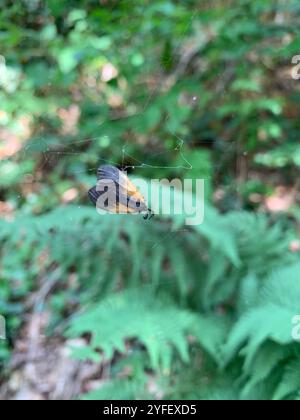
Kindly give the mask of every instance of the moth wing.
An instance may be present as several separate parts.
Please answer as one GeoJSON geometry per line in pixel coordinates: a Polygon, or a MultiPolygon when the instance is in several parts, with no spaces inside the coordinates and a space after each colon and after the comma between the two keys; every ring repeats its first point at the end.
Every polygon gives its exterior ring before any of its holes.
{"type": "Polygon", "coordinates": [[[88,195],[92,203],[95,205],[97,204],[97,201],[100,196],[100,194],[101,193],[97,192],[96,187],[91,188],[88,192],[88,195]]]}
{"type": "Polygon", "coordinates": [[[116,213],[121,214],[125,214],[132,213],[134,212],[131,212],[129,208],[125,205],[121,203],[118,203],[116,206],[116,213]]]}
{"type": "Polygon", "coordinates": [[[109,165],[103,165],[98,169],[97,176],[98,180],[97,188],[90,190],[89,194],[92,201],[100,208],[112,213],[127,213],[136,214],[148,212],[148,208],[146,204],[145,199],[137,188],[124,172],[113,166],[109,165]],[[117,205],[103,206],[103,203],[99,203],[98,199],[102,194],[96,191],[100,188],[98,186],[101,185],[101,181],[103,181],[103,185],[106,185],[107,181],[110,181],[118,186],[118,191],[115,197],[112,192],[110,196],[114,204],[114,197],[117,205]]]}
{"type": "Polygon", "coordinates": [[[116,182],[118,182],[118,179],[120,175],[120,170],[114,166],[110,165],[103,165],[99,167],[97,171],[97,180],[110,179],[116,182]]]}
{"type": "Polygon", "coordinates": [[[140,200],[138,196],[129,196],[121,191],[119,191],[119,201],[120,209],[122,209],[122,212],[125,213],[138,214],[143,213],[148,211],[148,208],[144,200],[140,200]]]}
{"type": "Polygon", "coordinates": [[[118,198],[116,194],[116,191],[113,187],[113,189],[109,189],[106,191],[101,190],[101,187],[98,185],[102,183],[99,181],[96,187],[91,188],[88,193],[89,197],[92,202],[97,208],[105,211],[109,213],[117,213],[117,210],[118,198]]]}
{"type": "Polygon", "coordinates": [[[140,195],[133,195],[135,196],[131,196],[129,201],[128,204],[128,208],[133,210],[131,211],[134,212],[143,213],[148,211],[148,207],[145,202],[143,197],[140,195]],[[142,197],[142,199],[139,198],[142,197]]]}
{"type": "Polygon", "coordinates": [[[124,193],[128,195],[128,197],[133,197],[138,201],[142,203],[145,203],[145,199],[144,197],[133,183],[127,176],[127,175],[120,171],[119,184],[120,188],[122,189],[124,193]]]}
{"type": "Polygon", "coordinates": [[[127,177],[127,189],[128,193],[130,196],[134,196],[136,199],[142,201],[140,202],[145,202],[145,198],[143,196],[133,183],[127,177]]]}
{"type": "Polygon", "coordinates": [[[117,183],[123,194],[127,194],[129,196],[134,196],[142,202],[146,202],[143,196],[132,182],[125,173],[121,171],[117,168],[111,165],[103,165],[98,169],[97,173],[97,177],[98,181],[106,179],[111,180],[117,183]]]}

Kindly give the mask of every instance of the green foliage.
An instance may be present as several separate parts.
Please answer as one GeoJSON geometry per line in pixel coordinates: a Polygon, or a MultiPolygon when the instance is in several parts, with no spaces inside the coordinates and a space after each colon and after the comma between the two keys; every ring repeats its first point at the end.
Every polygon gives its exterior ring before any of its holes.
{"type": "Polygon", "coordinates": [[[74,357],[99,362],[112,359],[117,355],[133,371],[132,351],[137,352],[139,374],[131,373],[129,377],[120,377],[116,370],[114,382],[87,397],[134,398],[150,396],[148,371],[153,373],[164,395],[173,398],[262,398],[283,398],[295,396],[298,390],[297,376],[293,377],[289,366],[294,366],[299,357],[299,345],[292,341],[291,320],[299,311],[299,284],[300,265],[288,254],[283,227],[278,223],[272,227],[264,215],[256,216],[243,212],[221,216],[207,206],[207,219],[202,226],[182,231],[175,216],[172,223],[155,221],[151,226],[140,219],[123,216],[99,216],[94,210],[83,207],[61,208],[38,218],[26,217],[11,223],[1,222],[1,238],[6,253],[14,253],[15,259],[3,258],[5,262],[14,266],[3,266],[2,277],[16,281],[19,273],[23,273],[22,286],[6,289],[12,294],[10,299],[26,293],[37,284],[36,260],[46,252],[44,281],[53,274],[57,276],[60,286],[47,303],[53,310],[53,327],[58,323],[68,306],[85,305],[84,313],[72,315],[68,335],[74,337],[91,333],[91,339],[84,348],[74,349],[74,357]],[[192,381],[185,389],[181,389],[182,368],[192,381]],[[79,280],[71,287],[67,287],[69,275],[76,272],[79,280]],[[229,391],[228,385],[242,380],[243,388],[229,391]],[[204,365],[194,370],[193,359],[200,357],[204,365]],[[209,378],[209,386],[204,385],[207,374],[209,378]],[[259,237],[259,259],[256,253],[259,237]],[[170,387],[174,380],[179,386],[170,387]],[[236,366],[231,366],[234,357],[236,366]]]}
{"type": "Polygon", "coordinates": [[[285,186],[296,192],[299,173],[299,83],[291,78],[292,56],[299,54],[299,0],[225,0],[203,1],[147,0],[140,2],[126,0],[110,1],[0,0],[0,308],[0,313],[8,319],[8,341],[0,344],[0,363],[6,365],[29,310],[31,300],[44,284],[51,288],[46,297],[38,302],[36,310],[50,312],[49,336],[62,330],[66,337],[83,337],[87,346],[73,349],[73,358],[111,364],[110,376],[102,388],[82,397],[94,399],[149,398],[242,399],[300,399],[299,344],[291,339],[292,317],[300,313],[299,252],[292,253],[290,245],[299,232],[297,195],[288,215],[270,215],[265,210],[265,198],[273,193],[275,186],[285,186]],[[87,190],[94,184],[96,167],[104,161],[130,168],[134,177],[205,179],[205,223],[188,228],[180,216],[158,217],[148,223],[139,217],[99,216],[87,203],[87,190]]]}
{"type": "Polygon", "coordinates": [[[103,358],[112,359],[115,349],[122,353],[126,352],[125,343],[126,339],[138,338],[140,343],[144,345],[149,355],[152,369],[157,369],[161,366],[163,371],[170,372],[173,350],[176,350],[183,361],[189,362],[186,334],[192,330],[193,325],[197,323],[197,318],[187,311],[182,310],[167,299],[152,296],[151,290],[139,291],[129,289],[124,293],[115,295],[104,300],[98,304],[86,314],[80,316],[74,320],[70,333],[77,336],[89,331],[93,331],[91,345],[93,349],[103,349],[103,358]],[[107,317],[108,312],[110,316],[110,323],[107,317]],[[97,331],[99,325],[103,326],[97,331]]]}

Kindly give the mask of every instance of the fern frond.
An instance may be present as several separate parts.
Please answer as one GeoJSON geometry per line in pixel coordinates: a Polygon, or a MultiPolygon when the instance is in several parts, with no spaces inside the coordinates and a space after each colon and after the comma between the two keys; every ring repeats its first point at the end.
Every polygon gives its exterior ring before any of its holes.
{"type": "Polygon", "coordinates": [[[175,350],[184,362],[189,362],[189,348],[187,336],[192,334],[197,340],[214,358],[218,361],[218,350],[226,333],[226,329],[223,323],[217,323],[216,320],[206,318],[175,306],[170,299],[154,296],[150,289],[145,288],[140,290],[129,290],[114,295],[106,299],[73,320],[69,334],[77,336],[88,332],[92,332],[92,339],[91,346],[93,350],[101,349],[105,358],[110,359],[116,351],[126,353],[125,340],[136,339],[145,346],[149,355],[152,368],[157,369],[162,368],[165,373],[170,372],[172,360],[175,350]]]}
{"type": "Polygon", "coordinates": [[[285,366],[284,371],[283,377],[274,395],[274,400],[281,400],[288,397],[288,396],[295,395],[300,392],[300,360],[298,359],[290,362],[285,366]]]}
{"type": "Polygon", "coordinates": [[[187,362],[189,358],[186,336],[195,320],[194,315],[187,311],[178,309],[167,300],[159,300],[152,295],[150,291],[127,290],[123,293],[116,294],[106,299],[73,321],[70,333],[77,335],[92,331],[93,337],[91,345],[94,349],[101,348],[106,359],[111,358],[116,350],[122,353],[126,352],[125,340],[138,338],[140,342],[144,344],[149,354],[152,366],[157,370],[162,364],[165,371],[169,371],[174,348],[178,351],[182,359],[187,362]]]}
{"type": "Polygon", "coordinates": [[[256,353],[261,344],[270,339],[280,344],[288,344],[293,342],[291,327],[293,317],[300,312],[300,290],[299,286],[300,270],[300,264],[296,264],[290,267],[275,271],[265,283],[259,294],[257,305],[246,312],[237,323],[230,334],[229,339],[224,349],[226,360],[230,360],[241,346],[247,343],[245,350],[246,358],[246,365],[251,364],[256,353]]]}

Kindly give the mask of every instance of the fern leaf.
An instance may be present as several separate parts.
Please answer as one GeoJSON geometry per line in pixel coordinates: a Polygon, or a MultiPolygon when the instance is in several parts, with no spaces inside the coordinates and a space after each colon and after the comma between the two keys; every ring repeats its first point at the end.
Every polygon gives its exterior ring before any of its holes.
{"type": "Polygon", "coordinates": [[[291,394],[295,394],[300,392],[300,359],[294,360],[285,366],[285,370],[283,378],[276,391],[274,395],[274,400],[281,400],[291,395],[291,394]]]}

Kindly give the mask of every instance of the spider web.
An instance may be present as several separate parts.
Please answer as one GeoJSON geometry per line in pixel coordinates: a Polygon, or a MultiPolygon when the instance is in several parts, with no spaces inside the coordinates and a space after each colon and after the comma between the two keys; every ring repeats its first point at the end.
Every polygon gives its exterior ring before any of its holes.
{"type": "MultiPolygon", "coordinates": [[[[181,160],[181,163],[176,165],[165,165],[149,163],[149,161],[142,161],[127,151],[128,147],[128,139],[121,148],[122,152],[121,160],[113,160],[97,156],[98,162],[97,166],[72,171],[72,174],[89,173],[95,173],[101,164],[108,164],[116,166],[121,166],[121,170],[151,169],[155,170],[159,169],[174,170],[190,170],[194,169],[192,164],[185,155],[185,140],[176,132],[170,127],[169,121],[171,116],[171,112],[167,111],[164,121],[165,126],[168,130],[168,132],[176,143],[173,151],[177,152],[178,157],[177,161],[181,160]],[[128,161],[135,162],[128,165],[128,161]]],[[[59,158],[65,159],[68,156],[82,156],[85,152],[81,150],[76,150],[76,147],[92,143],[98,141],[100,136],[99,136],[70,141],[66,144],[59,144],[56,150],[49,147],[44,151],[39,152],[43,162],[39,168],[41,170],[55,159],[59,160],[59,158]]],[[[157,94],[159,93],[161,86],[158,81],[155,86],[149,93],[145,101],[141,106],[141,111],[136,114],[125,116],[124,119],[132,118],[144,114],[151,105],[157,94]]],[[[181,51],[181,47],[184,39],[199,12],[195,10],[188,20],[177,40],[173,49],[175,51],[181,51]]],[[[33,152],[31,149],[34,145],[43,144],[43,139],[28,142],[21,151],[23,159],[29,153],[33,152]]],[[[151,153],[150,160],[170,154],[173,150],[166,150],[155,153],[151,153]]],[[[166,70],[172,58],[170,57],[168,60],[154,68],[152,72],[161,69],[166,70]]],[[[196,92],[192,99],[195,103],[198,99],[198,95],[196,92]]],[[[107,121],[111,124],[121,119],[112,120],[107,121]]],[[[223,164],[219,163],[215,169],[217,170],[223,164]]],[[[106,132],[102,132],[101,137],[107,136],[106,132]]],[[[149,5],[146,3],[143,10],[149,5]]]]}
{"type": "MultiPolygon", "coordinates": [[[[90,167],[78,170],[72,170],[68,175],[73,175],[83,173],[96,173],[99,165],[104,164],[108,164],[116,166],[121,166],[122,170],[152,169],[155,170],[163,169],[170,170],[193,170],[193,165],[189,161],[185,154],[185,140],[176,132],[170,126],[169,121],[171,117],[171,112],[167,112],[164,121],[165,126],[172,137],[176,144],[172,151],[166,150],[155,153],[151,153],[151,160],[162,157],[176,151],[178,158],[176,161],[182,160],[178,165],[162,165],[147,161],[142,161],[132,154],[128,152],[128,147],[134,143],[128,144],[128,140],[123,144],[121,160],[113,160],[98,156],[97,158],[98,162],[97,166],[90,167]],[[129,160],[132,163],[128,164],[129,160]]],[[[86,145],[92,145],[93,142],[98,142],[100,135],[94,137],[69,141],[65,144],[59,144],[54,150],[47,146],[45,150],[36,153],[41,156],[42,162],[39,167],[40,172],[49,164],[58,163],[59,159],[65,160],[67,156],[80,159],[86,152],[77,148],[86,145]]],[[[161,86],[158,81],[154,88],[150,91],[141,107],[141,112],[134,115],[127,116],[126,118],[136,117],[145,113],[152,104],[156,96],[160,91],[161,86]]],[[[174,51],[180,51],[182,43],[195,19],[198,12],[196,10],[189,19],[178,39],[174,47],[174,51]]],[[[43,145],[43,139],[39,139],[28,143],[20,152],[23,159],[25,159],[28,153],[35,153],[30,149],[36,145],[43,145]]],[[[152,72],[161,69],[166,70],[169,63],[168,61],[153,69],[152,72]]],[[[196,92],[192,99],[194,103],[199,99],[196,92]]],[[[166,234],[166,238],[175,233],[171,231],[166,234]]],[[[33,179],[32,183],[36,182],[36,174],[33,174],[33,179]]],[[[120,121],[111,119],[109,123],[114,125],[114,121],[120,121]]],[[[106,136],[105,132],[100,136],[106,136]]],[[[22,193],[18,198],[22,199],[22,193]]],[[[156,242],[153,247],[158,245],[156,242]]],[[[164,240],[163,236],[160,242],[164,240]]],[[[78,205],[79,209],[82,206],[78,205]]]]}
{"type": "MultiPolygon", "coordinates": [[[[177,161],[181,160],[181,163],[177,165],[163,165],[150,163],[147,161],[142,161],[127,151],[128,147],[128,139],[122,147],[122,151],[121,162],[108,159],[98,156],[98,165],[95,167],[91,167],[80,170],[72,171],[72,174],[89,173],[95,173],[101,164],[108,164],[116,166],[121,166],[122,171],[142,169],[151,169],[156,170],[160,169],[173,170],[192,170],[193,166],[189,161],[185,155],[185,140],[174,131],[169,125],[171,113],[167,112],[164,122],[166,128],[176,142],[173,152],[177,152],[178,157],[177,161]],[[128,161],[133,162],[132,164],[128,164],[128,161]]],[[[59,150],[51,150],[50,148],[40,153],[43,162],[39,169],[41,171],[46,165],[51,163],[54,158],[58,160],[61,158],[64,159],[68,156],[80,158],[84,152],[76,150],[76,147],[92,143],[99,140],[99,136],[92,138],[80,139],[69,142],[65,145],[59,145],[59,150]]],[[[128,118],[143,115],[152,104],[161,87],[159,81],[150,92],[141,108],[141,112],[135,115],[127,117],[128,118]]],[[[174,47],[174,51],[180,51],[182,43],[197,15],[197,10],[191,16],[182,31],[174,47]]],[[[176,233],[171,228],[162,238],[159,242],[153,243],[153,249],[176,233]]],[[[151,159],[160,158],[172,152],[166,150],[155,153],[151,153],[151,159]]],[[[32,142],[25,146],[21,152],[25,158],[27,153],[31,153],[30,148],[37,142],[32,142]]],[[[154,72],[162,67],[164,71],[170,62],[166,61],[151,71],[154,72]]],[[[198,98],[198,94],[194,94],[192,101],[196,102],[198,98]]],[[[38,144],[44,141],[39,139],[38,144]]],[[[113,119],[109,123],[114,124],[113,119]]],[[[179,231],[187,231],[184,228],[179,231]]],[[[105,132],[101,135],[105,136],[105,132]]]]}
{"type": "MultiPolygon", "coordinates": [[[[121,169],[125,171],[129,169],[170,169],[182,169],[189,170],[193,169],[193,165],[189,162],[184,153],[185,140],[169,127],[168,119],[169,120],[172,113],[168,112],[165,118],[165,124],[169,129],[169,133],[173,136],[177,143],[174,149],[177,152],[183,163],[175,166],[166,166],[149,164],[138,159],[127,152],[128,139],[122,148],[122,162],[121,169]],[[127,158],[137,163],[133,165],[126,164],[127,158]]],[[[61,150],[61,146],[59,146],[59,150],[50,150],[50,148],[45,152],[41,153],[45,166],[54,155],[64,157],[68,155],[70,156],[79,155],[83,153],[79,151],[72,151],[68,150],[72,147],[99,140],[99,136],[96,137],[76,140],[68,143],[65,147],[66,150],[61,150]]],[[[144,114],[147,110],[160,89],[160,85],[158,82],[155,87],[150,92],[141,108],[142,108],[142,112],[138,113],[124,118],[130,118],[144,114]]],[[[182,43],[184,39],[195,19],[198,12],[196,10],[189,19],[186,25],[179,36],[174,48],[174,51],[179,51],[182,43]]],[[[110,164],[115,166],[119,166],[119,162],[98,157],[99,164],[110,164]]],[[[77,174],[83,172],[91,172],[96,171],[99,167],[94,167],[79,171],[75,171],[72,173],[77,174]]],[[[151,158],[170,153],[170,151],[164,151],[152,154],[151,152],[151,158]]],[[[171,58],[163,63],[161,67],[166,70],[171,58]]],[[[24,147],[23,152],[26,153],[33,143],[24,147]]],[[[194,95],[193,100],[194,101],[198,100],[198,96],[194,95]]],[[[157,67],[151,71],[155,71],[160,67],[157,67]]],[[[144,8],[145,10],[148,5],[146,4],[144,8]]],[[[109,121],[113,124],[114,120],[109,121]]],[[[104,137],[107,134],[103,133],[104,137]]]]}

